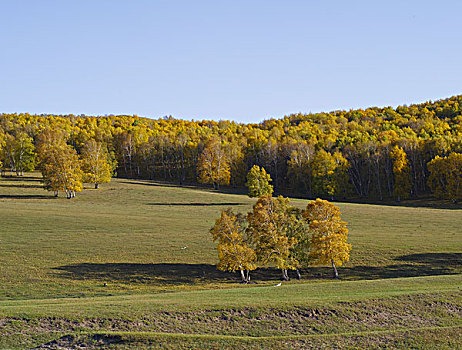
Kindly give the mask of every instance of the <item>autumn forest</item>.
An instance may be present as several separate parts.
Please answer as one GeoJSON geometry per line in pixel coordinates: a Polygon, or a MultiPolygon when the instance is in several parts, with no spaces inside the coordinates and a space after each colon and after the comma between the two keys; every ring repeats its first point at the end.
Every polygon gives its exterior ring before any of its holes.
{"type": "Polygon", "coordinates": [[[362,109],[311,114],[294,114],[278,119],[270,119],[257,124],[241,124],[230,121],[188,121],[167,117],[156,120],[134,116],[101,116],[0,114],[0,158],[3,174],[10,172],[20,175],[25,171],[42,170],[45,188],[56,192],[65,191],[69,199],[82,189],[82,182],[98,184],[109,181],[111,176],[159,180],[182,184],[204,183],[217,188],[221,186],[244,187],[248,171],[255,165],[261,166],[270,174],[275,192],[293,196],[346,200],[400,200],[425,196],[448,199],[454,202],[462,199],[462,95],[441,100],[406,106],[362,109]],[[57,181],[53,174],[63,173],[66,169],[69,182],[65,187],[52,183],[57,181]]]}

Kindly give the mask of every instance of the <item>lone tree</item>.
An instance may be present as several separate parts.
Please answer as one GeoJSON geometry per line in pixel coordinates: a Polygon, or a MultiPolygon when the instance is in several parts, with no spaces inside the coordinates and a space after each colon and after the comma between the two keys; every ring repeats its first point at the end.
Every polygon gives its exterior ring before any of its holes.
{"type": "Polygon", "coordinates": [[[256,256],[254,250],[248,246],[243,237],[243,228],[241,224],[242,219],[241,219],[233,213],[231,209],[221,211],[221,216],[216,221],[215,225],[211,228],[210,233],[212,234],[214,241],[218,241],[217,249],[219,256],[219,262],[217,266],[218,269],[224,271],[240,271],[242,283],[248,283],[250,280],[250,271],[256,269],[256,256]]]}
{"type": "Polygon", "coordinates": [[[90,140],[86,142],[82,151],[82,160],[83,182],[88,183],[93,183],[96,189],[98,189],[99,184],[104,183],[110,182],[111,178],[111,167],[107,159],[107,153],[104,149],[102,143],[98,142],[94,140],[90,140]]]}
{"type": "Polygon", "coordinates": [[[215,189],[218,189],[219,185],[228,185],[230,181],[230,170],[229,161],[225,153],[220,140],[216,137],[212,137],[207,143],[198,160],[198,170],[199,176],[198,181],[201,183],[212,184],[215,189]]]}
{"type": "Polygon", "coordinates": [[[263,195],[257,202],[247,217],[249,235],[257,256],[257,260],[263,264],[272,264],[282,271],[282,280],[289,280],[287,269],[297,269],[298,263],[291,257],[291,250],[297,243],[297,238],[288,236],[288,229],[291,218],[288,214],[289,199],[281,197],[274,198],[269,195],[263,195]]]}
{"type": "Polygon", "coordinates": [[[272,180],[270,176],[262,166],[261,169],[258,165],[254,165],[248,173],[247,178],[246,186],[247,186],[249,190],[248,197],[260,197],[264,195],[272,195],[273,191],[273,186],[269,184],[272,180]]]}
{"type": "Polygon", "coordinates": [[[310,257],[314,265],[319,265],[331,263],[333,268],[334,278],[338,278],[338,272],[336,266],[341,266],[343,262],[348,261],[351,248],[351,244],[347,243],[347,238],[348,230],[345,222],[341,220],[341,213],[339,208],[330,202],[318,198],[314,201],[308,203],[303,215],[308,222],[312,236],[310,244],[310,257]]]}

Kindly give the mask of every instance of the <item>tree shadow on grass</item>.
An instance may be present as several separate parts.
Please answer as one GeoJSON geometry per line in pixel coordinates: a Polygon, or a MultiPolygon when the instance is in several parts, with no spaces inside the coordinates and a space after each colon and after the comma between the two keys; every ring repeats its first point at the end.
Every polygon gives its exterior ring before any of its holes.
{"type": "Polygon", "coordinates": [[[25,176],[9,176],[8,175],[0,177],[0,187],[9,188],[32,188],[43,189],[43,185],[41,183],[42,178],[40,177],[24,175],[25,176]]]}
{"type": "Polygon", "coordinates": [[[147,205],[158,206],[230,206],[245,205],[245,203],[231,202],[219,203],[207,203],[199,202],[179,203],[162,203],[158,202],[160,203],[147,203],[147,205]]]}
{"type": "MultiPolygon", "coordinates": [[[[340,278],[350,280],[377,279],[428,276],[462,273],[462,253],[424,253],[422,254],[415,254],[405,255],[395,258],[394,261],[403,263],[392,264],[383,266],[367,266],[339,267],[340,278]]],[[[303,270],[303,278],[311,279],[328,278],[332,278],[332,268],[324,267],[311,267],[303,270]]]]}
{"type": "MultiPolygon", "coordinates": [[[[216,283],[236,283],[240,282],[240,273],[236,273],[224,272],[217,269],[215,265],[207,264],[193,264],[171,263],[148,264],[132,263],[108,263],[104,264],[88,263],[77,264],[55,267],[54,270],[62,271],[57,274],[61,278],[77,280],[97,280],[103,282],[111,281],[120,283],[139,284],[174,285],[193,284],[216,283]]],[[[280,280],[280,271],[272,268],[260,268],[252,273],[252,279],[257,281],[280,280]]]]}
{"type": "MultiPolygon", "coordinates": [[[[188,284],[221,283],[239,283],[239,274],[219,271],[213,264],[193,264],[171,263],[150,264],[128,263],[108,263],[104,264],[88,263],[82,263],[57,267],[53,269],[60,271],[57,275],[62,278],[77,280],[97,280],[103,282],[111,282],[134,284],[177,285],[188,284]]],[[[406,263],[383,266],[365,266],[343,267],[339,269],[340,277],[345,280],[359,280],[440,275],[461,273],[462,261],[462,253],[428,253],[424,254],[415,254],[402,256],[395,259],[406,263]]],[[[251,272],[251,280],[257,283],[263,281],[280,281],[281,274],[279,270],[272,268],[260,268],[251,272]]],[[[302,270],[302,280],[327,279],[332,279],[332,269],[328,267],[312,267],[302,270]]],[[[296,278],[294,272],[289,272],[292,278],[296,278]]]]}
{"type": "Polygon", "coordinates": [[[21,184],[10,184],[0,183],[0,187],[20,188],[34,188],[43,189],[43,185],[21,184]]]}
{"type": "Polygon", "coordinates": [[[422,253],[420,254],[414,254],[401,256],[394,260],[406,261],[416,263],[429,265],[434,266],[445,266],[462,267],[462,253],[422,253]]]}
{"type": "Polygon", "coordinates": [[[53,268],[64,272],[58,274],[60,277],[78,280],[84,280],[89,279],[93,280],[110,281],[123,283],[160,284],[172,285],[185,284],[192,284],[205,281],[212,282],[235,281],[237,277],[232,274],[217,270],[214,265],[206,264],[192,264],[170,263],[149,264],[133,263],[106,263],[102,264],[90,263],[81,263],[72,265],[62,266],[53,268]]]}
{"type": "Polygon", "coordinates": [[[27,174],[23,176],[12,175],[8,175],[4,174],[1,178],[2,180],[10,182],[11,181],[21,181],[25,182],[27,181],[29,182],[34,181],[34,182],[43,180],[42,179],[42,177],[40,176],[29,175],[27,174]]]}
{"type": "Polygon", "coordinates": [[[57,198],[53,195],[0,195],[0,199],[55,199],[57,198]]]}

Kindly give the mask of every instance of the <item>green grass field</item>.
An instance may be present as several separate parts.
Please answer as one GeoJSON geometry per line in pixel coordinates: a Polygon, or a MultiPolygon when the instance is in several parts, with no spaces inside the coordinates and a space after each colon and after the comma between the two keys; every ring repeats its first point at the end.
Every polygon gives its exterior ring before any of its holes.
{"type": "MultiPolygon", "coordinates": [[[[154,182],[116,179],[97,190],[87,189],[72,200],[56,198],[41,188],[39,175],[35,173],[22,178],[8,177],[0,179],[0,348],[27,348],[54,341],[46,346],[79,346],[121,348],[234,348],[238,346],[249,348],[372,348],[456,348],[462,340],[462,209],[417,208],[411,201],[407,206],[394,206],[339,203],[344,218],[349,224],[349,240],[353,247],[350,261],[339,269],[341,281],[332,281],[329,267],[315,267],[303,270],[303,280],[292,280],[279,287],[279,272],[271,268],[259,269],[252,275],[254,284],[241,286],[237,275],[217,271],[214,266],[217,259],[215,248],[208,231],[223,208],[232,207],[237,211],[247,212],[255,201],[243,195],[220,193],[198,188],[181,188],[154,182]]],[[[305,206],[308,201],[294,200],[295,205],[305,206]]]]}

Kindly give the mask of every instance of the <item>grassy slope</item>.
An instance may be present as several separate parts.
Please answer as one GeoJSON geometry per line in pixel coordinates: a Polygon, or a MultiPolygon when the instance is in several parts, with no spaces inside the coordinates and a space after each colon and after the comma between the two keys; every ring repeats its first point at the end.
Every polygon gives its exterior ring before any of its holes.
{"type": "MultiPolygon", "coordinates": [[[[235,287],[235,275],[218,273],[215,269],[216,253],[208,231],[221,209],[230,206],[245,213],[255,201],[244,196],[215,193],[185,188],[166,187],[143,181],[116,180],[98,190],[86,190],[74,200],[52,197],[41,188],[37,178],[20,179],[0,179],[0,215],[2,222],[0,253],[0,299],[34,298],[97,295],[220,287],[235,287]]],[[[345,220],[350,223],[350,241],[353,246],[351,260],[340,272],[344,279],[363,279],[430,275],[460,272],[462,215],[460,210],[393,207],[353,204],[340,204],[345,220]]],[[[316,281],[331,275],[329,270],[313,269],[305,276],[316,281]]],[[[263,276],[258,273],[254,276],[263,280],[280,278],[278,274],[269,271],[263,276]]],[[[304,206],[306,201],[296,200],[296,204],[304,206]]]]}
{"type": "MultiPolygon", "coordinates": [[[[85,343],[89,345],[114,343],[115,348],[146,347],[161,343],[168,348],[234,348],[239,345],[254,348],[280,347],[285,348],[298,348],[306,346],[331,348],[338,347],[366,348],[377,347],[454,349],[461,342],[462,326],[462,297],[460,276],[435,276],[431,277],[382,280],[290,285],[279,287],[267,287],[166,293],[158,294],[70,299],[20,300],[3,301],[0,305],[0,347],[22,348],[39,344],[70,334],[77,344],[85,343]]],[[[62,346],[70,346],[69,342],[64,342],[62,346]]]]}
{"type": "Polygon", "coordinates": [[[326,282],[314,284],[306,283],[284,285],[280,287],[253,287],[245,286],[229,289],[192,291],[154,294],[142,294],[100,297],[47,299],[17,300],[6,300],[0,302],[0,316],[6,317],[20,314],[31,316],[45,317],[51,315],[70,318],[74,316],[79,318],[106,317],[141,317],[147,313],[154,312],[196,311],[200,310],[231,309],[246,307],[251,308],[280,308],[309,306],[314,307],[322,307],[331,302],[343,302],[393,296],[438,292],[458,292],[462,283],[462,275],[452,275],[376,280],[333,282],[326,282]]]}
{"type": "MultiPolygon", "coordinates": [[[[178,329],[188,333],[177,317],[165,316],[165,312],[184,313],[211,310],[236,310],[253,307],[263,313],[273,309],[316,308],[342,311],[342,303],[364,300],[375,311],[376,298],[419,295],[404,305],[398,297],[391,308],[406,310],[421,299],[433,304],[438,297],[434,313],[426,318],[441,320],[445,326],[459,325],[461,304],[460,295],[461,275],[446,276],[461,272],[462,220],[461,210],[417,208],[350,204],[340,204],[345,220],[350,222],[350,241],[353,246],[351,261],[339,271],[346,281],[334,282],[325,279],[331,272],[325,268],[310,268],[302,281],[293,281],[279,288],[264,286],[274,285],[279,276],[274,270],[263,270],[253,274],[258,286],[240,286],[235,284],[235,275],[217,272],[214,267],[216,252],[207,232],[222,208],[232,206],[237,210],[248,211],[254,201],[244,196],[209,192],[195,189],[171,187],[145,181],[116,180],[98,190],[86,190],[73,200],[52,197],[41,189],[37,178],[32,175],[21,180],[10,178],[0,179],[0,215],[2,222],[0,253],[0,317],[13,319],[5,329],[24,319],[53,316],[65,319],[99,318],[136,319],[151,317],[165,318],[165,331],[172,332],[178,329]],[[445,320],[443,300],[452,299],[450,305],[457,310],[459,318],[445,320]],[[417,278],[396,278],[394,277],[424,276],[417,278]],[[81,299],[70,299],[65,297],[86,297],[81,299]]],[[[4,344],[19,344],[27,338],[31,345],[46,340],[42,332],[32,328],[28,337],[11,335],[4,344]]],[[[191,333],[207,333],[209,315],[194,328],[191,333]]],[[[162,328],[156,322],[146,329],[127,325],[130,330],[157,331],[162,328]]],[[[283,321],[268,322],[268,333],[283,321]]],[[[178,336],[168,340],[179,345],[186,340],[178,336]]],[[[334,332],[345,320],[340,318],[329,332],[334,332]]],[[[73,328],[57,328],[55,333],[68,332],[73,328]]],[[[431,335],[432,331],[422,332],[421,340],[431,335]]],[[[291,335],[304,327],[285,330],[291,335]]],[[[200,345],[207,346],[209,340],[199,340],[200,345]]],[[[297,205],[304,206],[306,201],[296,200],[297,205]]],[[[363,327],[367,332],[378,327],[363,327]]],[[[417,328],[423,325],[416,321],[413,325],[417,328]]],[[[150,334],[147,338],[164,337],[150,334]]],[[[387,329],[397,328],[396,322],[387,329]]],[[[457,338],[450,337],[448,345],[457,338]]],[[[241,335],[251,334],[240,330],[241,335]]],[[[344,331],[354,331],[354,326],[344,331]]]]}

